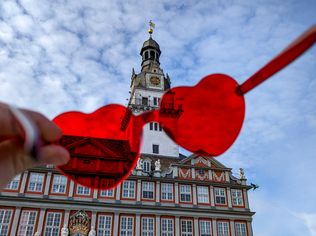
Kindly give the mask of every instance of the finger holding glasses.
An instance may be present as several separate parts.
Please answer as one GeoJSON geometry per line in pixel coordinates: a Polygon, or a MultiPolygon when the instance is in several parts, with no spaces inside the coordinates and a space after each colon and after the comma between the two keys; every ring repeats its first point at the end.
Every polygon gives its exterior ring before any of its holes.
{"type": "Polygon", "coordinates": [[[0,103],[0,189],[6,186],[7,183],[16,175],[29,168],[45,164],[62,165],[68,162],[70,157],[68,151],[64,148],[58,145],[52,143],[61,138],[62,134],[60,129],[56,125],[41,114],[33,111],[23,109],[19,109],[13,106],[4,103],[0,103]]]}

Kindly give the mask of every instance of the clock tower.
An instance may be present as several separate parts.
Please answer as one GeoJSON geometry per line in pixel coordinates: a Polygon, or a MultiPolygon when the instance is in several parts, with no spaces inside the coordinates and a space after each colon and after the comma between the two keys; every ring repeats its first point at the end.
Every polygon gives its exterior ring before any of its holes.
{"type": "MultiPolygon", "coordinates": [[[[150,21],[150,28],[148,31],[150,35],[149,39],[144,42],[140,52],[142,58],[141,69],[141,73],[136,74],[133,68],[131,79],[131,94],[128,105],[135,115],[151,110],[159,108],[161,98],[165,91],[170,88],[170,79],[167,73],[166,76],[161,68],[159,59],[161,54],[160,46],[152,37],[154,24],[150,21]]],[[[179,147],[167,136],[158,123],[152,122],[144,126],[143,133],[142,148],[141,153],[147,154],[167,156],[170,157],[179,157],[179,147]]]]}

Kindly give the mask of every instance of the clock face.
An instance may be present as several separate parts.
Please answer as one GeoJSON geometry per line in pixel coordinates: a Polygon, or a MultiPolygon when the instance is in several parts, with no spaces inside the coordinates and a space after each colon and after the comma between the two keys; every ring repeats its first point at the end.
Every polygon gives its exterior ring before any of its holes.
{"type": "Polygon", "coordinates": [[[156,77],[151,77],[150,79],[150,83],[155,86],[161,85],[160,84],[160,78],[156,77]]]}

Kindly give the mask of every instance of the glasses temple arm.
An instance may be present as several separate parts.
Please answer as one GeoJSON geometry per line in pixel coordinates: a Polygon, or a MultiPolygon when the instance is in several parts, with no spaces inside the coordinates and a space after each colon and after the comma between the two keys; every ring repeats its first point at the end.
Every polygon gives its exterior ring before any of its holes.
{"type": "Polygon", "coordinates": [[[316,24],[306,31],[285,49],[278,55],[259,70],[244,82],[244,83],[237,87],[237,92],[240,96],[245,94],[269,78],[276,73],[281,70],[296,59],[312,46],[316,41],[316,24]]]}

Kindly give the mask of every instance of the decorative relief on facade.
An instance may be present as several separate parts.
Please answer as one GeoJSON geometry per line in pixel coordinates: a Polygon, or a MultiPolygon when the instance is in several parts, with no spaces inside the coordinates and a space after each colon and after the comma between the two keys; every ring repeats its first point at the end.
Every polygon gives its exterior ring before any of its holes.
{"type": "Polygon", "coordinates": [[[213,180],[216,182],[223,182],[227,181],[225,179],[225,172],[223,171],[213,171],[213,180]]]}
{"type": "Polygon", "coordinates": [[[205,180],[209,180],[209,177],[208,170],[200,169],[195,169],[195,178],[196,180],[200,180],[204,181],[205,180]]]}
{"type": "Polygon", "coordinates": [[[203,157],[199,157],[193,160],[193,165],[199,167],[211,167],[211,165],[210,161],[203,158],[203,157]]]}
{"type": "Polygon", "coordinates": [[[179,173],[178,177],[184,179],[191,179],[192,177],[191,169],[179,168],[179,173]]]}
{"type": "Polygon", "coordinates": [[[69,230],[70,236],[88,236],[88,235],[90,228],[90,218],[86,212],[82,210],[79,210],[74,214],[70,216],[69,223],[69,230]]]}

